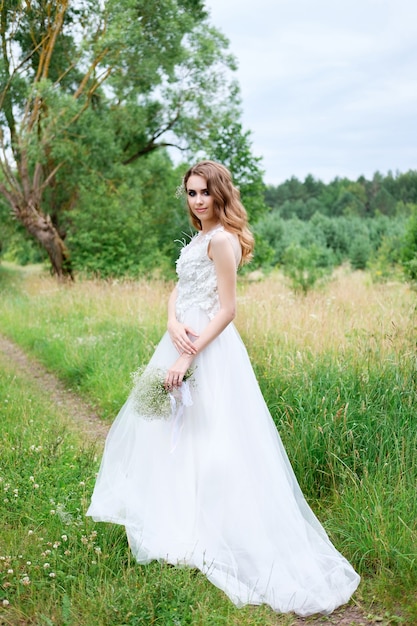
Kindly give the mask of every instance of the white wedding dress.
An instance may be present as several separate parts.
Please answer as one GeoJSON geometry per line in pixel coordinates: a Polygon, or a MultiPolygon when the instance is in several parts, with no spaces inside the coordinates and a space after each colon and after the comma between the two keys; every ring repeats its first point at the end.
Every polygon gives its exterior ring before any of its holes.
{"type": "MultiPolygon", "coordinates": [[[[294,612],[303,616],[319,612],[328,613],[347,602],[359,583],[359,577],[345,558],[335,549],[324,530],[304,499],[271,416],[262,396],[245,348],[233,324],[229,326],[196,357],[193,364],[195,381],[191,390],[193,405],[184,409],[182,428],[173,447],[173,419],[148,421],[135,412],[131,395],[121,410],[109,433],[91,504],[87,513],[97,521],[106,521],[125,525],[131,551],[139,563],[147,563],[154,559],[198,568],[237,605],[266,603],[279,612],[294,612]]],[[[176,309],[178,319],[199,333],[215,314],[219,306],[214,265],[207,253],[209,242],[219,227],[206,234],[200,233],[183,249],[177,262],[178,290],[176,309]]],[[[168,369],[179,356],[165,333],[148,366],[168,369]]],[[[237,263],[240,248],[235,237],[229,234],[236,251],[237,263]]]]}

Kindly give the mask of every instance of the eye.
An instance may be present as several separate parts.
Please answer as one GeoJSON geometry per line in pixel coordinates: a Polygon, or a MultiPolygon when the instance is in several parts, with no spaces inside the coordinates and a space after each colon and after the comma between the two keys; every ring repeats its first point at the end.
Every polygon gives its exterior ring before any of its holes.
{"type": "Polygon", "coordinates": [[[207,189],[203,191],[203,193],[205,196],[209,196],[210,195],[208,190],[207,189]]]}
{"type": "Polygon", "coordinates": [[[188,195],[192,197],[196,195],[196,192],[193,190],[189,190],[188,193],[188,195]]]}

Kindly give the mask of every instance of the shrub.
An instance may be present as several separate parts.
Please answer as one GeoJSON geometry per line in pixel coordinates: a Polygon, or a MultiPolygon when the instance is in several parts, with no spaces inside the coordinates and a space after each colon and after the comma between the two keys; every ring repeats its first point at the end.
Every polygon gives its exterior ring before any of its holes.
{"type": "Polygon", "coordinates": [[[294,291],[306,294],[317,282],[330,274],[332,269],[331,258],[331,252],[314,244],[306,248],[293,244],[286,249],[283,259],[283,271],[286,276],[290,278],[291,284],[294,291]]]}

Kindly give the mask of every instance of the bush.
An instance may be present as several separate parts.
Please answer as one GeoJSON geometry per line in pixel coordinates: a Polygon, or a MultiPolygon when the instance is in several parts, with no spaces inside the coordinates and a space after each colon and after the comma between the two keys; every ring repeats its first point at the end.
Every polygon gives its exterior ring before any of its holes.
{"type": "Polygon", "coordinates": [[[354,239],[350,248],[349,254],[349,258],[352,268],[356,270],[361,270],[366,269],[368,261],[370,257],[371,253],[371,245],[368,237],[364,234],[354,239]]]}
{"type": "Polygon", "coordinates": [[[290,278],[292,286],[295,292],[301,292],[305,294],[320,280],[331,273],[332,268],[330,251],[319,247],[314,244],[307,248],[296,245],[289,246],[286,250],[283,259],[283,271],[286,276],[290,278]]]}
{"type": "Polygon", "coordinates": [[[409,279],[413,281],[417,281],[417,205],[414,204],[411,215],[406,226],[402,249],[401,252],[401,262],[405,272],[409,279]]]}

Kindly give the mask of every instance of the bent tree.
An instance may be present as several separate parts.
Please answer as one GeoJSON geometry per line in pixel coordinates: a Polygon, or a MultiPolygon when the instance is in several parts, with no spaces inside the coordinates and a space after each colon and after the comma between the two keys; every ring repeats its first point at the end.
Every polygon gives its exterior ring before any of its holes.
{"type": "Polygon", "coordinates": [[[102,168],[102,159],[95,160],[91,144],[97,143],[98,129],[105,135],[106,150],[111,144],[110,166],[125,167],[152,151],[169,146],[196,152],[212,142],[213,128],[220,128],[225,119],[238,120],[240,115],[238,87],[233,79],[234,61],[227,51],[228,41],[208,23],[202,0],[107,0],[100,4],[92,0],[0,0],[0,193],[7,202],[14,217],[47,252],[54,272],[59,277],[72,276],[70,254],[66,245],[63,214],[76,205],[79,178],[85,168],[102,168]]]}

